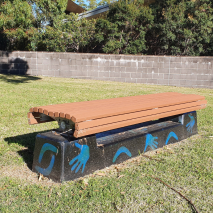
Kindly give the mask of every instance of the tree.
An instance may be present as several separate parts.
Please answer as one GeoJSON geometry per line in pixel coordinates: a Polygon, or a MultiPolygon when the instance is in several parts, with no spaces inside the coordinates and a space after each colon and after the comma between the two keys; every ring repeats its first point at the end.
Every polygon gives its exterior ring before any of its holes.
{"type": "MultiPolygon", "coordinates": [[[[120,0],[111,4],[108,14],[101,18],[94,20],[78,19],[78,15],[71,14],[69,15],[64,14],[68,0],[0,0],[0,50],[28,50],[86,52],[98,52],[124,54],[142,54],[175,55],[213,55],[213,5],[211,0],[155,0],[151,0],[149,5],[145,4],[143,0],[120,0]],[[31,9],[33,4],[34,10],[31,9]]],[[[114,0],[89,0],[85,5],[86,9],[91,9],[99,5],[105,4],[114,0]]],[[[79,4],[83,4],[83,0],[78,0],[79,4]]]]}
{"type": "Polygon", "coordinates": [[[19,0],[9,0],[7,1],[0,1],[0,49],[3,50],[28,50],[29,48],[30,43],[28,37],[28,31],[33,27],[35,23],[35,19],[32,13],[32,9],[31,5],[27,1],[19,0]]]}
{"type": "Polygon", "coordinates": [[[156,2],[151,5],[152,10],[155,15],[154,24],[153,28],[147,33],[147,38],[149,49],[148,54],[182,55],[196,55],[205,54],[207,51],[207,46],[209,45],[213,27],[213,11],[212,4],[210,0],[189,1],[179,0],[156,0],[156,2]]]}
{"type": "Polygon", "coordinates": [[[84,19],[78,20],[78,15],[71,14],[69,15],[62,14],[64,15],[59,15],[52,19],[52,26],[46,26],[45,29],[41,28],[31,33],[31,43],[35,49],[33,50],[43,51],[66,52],[87,52],[91,45],[90,41],[94,38],[95,26],[95,20],[88,20],[84,19]]]}
{"type": "Polygon", "coordinates": [[[87,44],[87,48],[90,46],[88,42],[93,34],[94,28],[94,20],[87,21],[86,19],[78,20],[78,16],[73,14],[67,15],[64,12],[66,8],[67,0],[33,0],[29,1],[19,0],[9,0],[0,2],[0,50],[26,50],[59,51],[73,51],[75,52],[82,51],[87,44]],[[32,9],[32,4],[34,7],[34,12],[32,9]]]}
{"type": "Polygon", "coordinates": [[[54,21],[57,16],[60,16],[64,14],[67,4],[67,0],[32,0],[33,4],[35,5],[34,7],[36,19],[37,24],[36,28],[42,28],[47,26],[45,25],[51,26],[51,28],[54,24],[54,21]]]}
{"type": "Polygon", "coordinates": [[[136,54],[143,53],[147,49],[146,44],[145,36],[147,30],[151,27],[154,17],[150,8],[144,5],[144,1],[142,0],[134,1],[130,0],[122,1],[122,0],[115,3],[110,6],[110,10],[106,18],[107,19],[98,19],[96,26],[96,37],[97,41],[103,52],[107,53],[130,54],[136,54]]]}

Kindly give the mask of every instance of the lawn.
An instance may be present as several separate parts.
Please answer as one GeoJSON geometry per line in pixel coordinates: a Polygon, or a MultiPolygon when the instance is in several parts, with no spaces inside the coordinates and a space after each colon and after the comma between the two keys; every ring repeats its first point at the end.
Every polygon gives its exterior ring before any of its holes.
{"type": "Polygon", "coordinates": [[[0,212],[197,212],[213,212],[213,90],[209,89],[180,88],[175,87],[101,81],[42,77],[4,75],[0,75],[0,175],[0,212]],[[40,177],[31,171],[34,145],[36,134],[57,127],[57,123],[53,122],[29,126],[27,120],[27,113],[31,107],[53,104],[83,101],[108,98],[165,92],[169,91],[202,95],[206,97],[208,103],[206,108],[198,111],[198,134],[188,139],[148,153],[149,158],[141,155],[120,165],[115,165],[80,179],[59,184],[45,178],[40,177]],[[182,196],[177,191],[179,192],[193,203],[196,209],[182,196]]]}

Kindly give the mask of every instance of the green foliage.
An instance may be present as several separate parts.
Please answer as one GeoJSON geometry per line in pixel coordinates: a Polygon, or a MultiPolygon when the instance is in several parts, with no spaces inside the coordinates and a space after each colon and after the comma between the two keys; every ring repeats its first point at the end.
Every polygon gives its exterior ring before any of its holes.
{"type": "Polygon", "coordinates": [[[52,26],[48,26],[44,29],[41,28],[37,31],[33,31],[31,38],[31,45],[33,50],[44,51],[67,52],[83,52],[85,47],[90,47],[90,42],[94,36],[95,20],[88,20],[84,19],[78,20],[78,15],[70,14],[72,15],[65,15],[57,16],[52,20],[52,26]]]}
{"type": "Polygon", "coordinates": [[[64,36],[69,39],[69,42],[68,51],[77,52],[86,52],[90,49],[91,49],[92,42],[94,38],[95,30],[95,24],[96,20],[90,20],[82,19],[78,20],[78,16],[76,15],[72,15],[72,14],[67,17],[67,21],[63,24],[62,24],[61,28],[64,33],[64,36]]]}
{"type": "Polygon", "coordinates": [[[152,29],[148,34],[150,38],[148,42],[150,48],[149,49],[148,53],[164,54],[171,55],[197,55],[204,54],[207,50],[207,46],[209,45],[211,38],[213,26],[212,19],[213,21],[213,13],[212,2],[209,0],[192,1],[176,0],[156,0],[156,2],[151,6],[155,15],[154,25],[152,29]]]}
{"type": "MultiPolygon", "coordinates": [[[[25,50],[86,52],[91,52],[125,54],[191,55],[213,55],[213,5],[211,0],[156,0],[150,4],[144,5],[144,0],[120,0],[111,4],[109,12],[103,17],[96,20],[88,20],[82,19],[78,20],[78,16],[73,14],[68,15],[64,14],[68,0],[6,0],[0,2],[0,50],[25,50]],[[32,11],[32,5],[34,5],[35,12],[32,11]]],[[[89,1],[78,0],[77,3],[89,10],[101,5],[115,1],[113,0],[87,0],[89,1]]]]}
{"type": "Polygon", "coordinates": [[[64,12],[66,8],[67,0],[57,0],[53,1],[49,0],[36,0],[29,2],[22,0],[17,0],[11,1],[10,0],[0,3],[0,50],[24,50],[57,51],[55,52],[72,51],[76,52],[83,51],[85,46],[90,47],[89,44],[92,38],[94,30],[94,20],[89,21],[84,19],[78,21],[78,16],[73,14],[67,16],[64,12]],[[35,4],[35,15],[33,15],[32,4],[35,4]]]}
{"type": "Polygon", "coordinates": [[[32,14],[32,9],[30,5],[29,5],[27,1],[19,0],[16,0],[12,1],[5,1],[1,3],[0,8],[1,19],[0,20],[0,29],[3,30],[8,29],[23,28],[28,28],[32,26],[34,20],[35,20],[32,14]]]}
{"type": "Polygon", "coordinates": [[[191,1],[179,0],[157,0],[148,6],[144,6],[142,1],[129,1],[131,0],[123,1],[122,0],[111,5],[110,10],[106,18],[98,20],[96,26],[96,39],[98,48],[95,50],[99,52],[125,54],[136,54],[181,55],[212,55],[213,45],[213,38],[212,34],[213,24],[213,6],[210,0],[191,1]]]}
{"type": "Polygon", "coordinates": [[[126,1],[120,1],[112,5],[106,19],[98,19],[96,27],[96,37],[98,42],[100,42],[104,52],[107,53],[131,54],[135,54],[142,53],[146,48],[146,43],[145,39],[146,31],[150,28],[153,21],[154,17],[150,8],[143,5],[143,1],[134,1],[128,0],[126,1]]]}
{"type": "Polygon", "coordinates": [[[38,28],[43,27],[47,24],[50,26],[53,26],[54,19],[58,16],[60,16],[64,14],[67,5],[67,1],[69,0],[33,0],[33,1],[35,5],[35,9],[37,22],[37,26],[38,28]]]}
{"type": "Polygon", "coordinates": [[[1,1],[0,4],[0,36],[1,40],[0,45],[0,49],[13,50],[28,50],[29,46],[28,33],[27,31],[33,26],[35,22],[35,18],[32,14],[32,10],[31,6],[27,1],[19,0],[16,0],[12,1],[1,1]]]}

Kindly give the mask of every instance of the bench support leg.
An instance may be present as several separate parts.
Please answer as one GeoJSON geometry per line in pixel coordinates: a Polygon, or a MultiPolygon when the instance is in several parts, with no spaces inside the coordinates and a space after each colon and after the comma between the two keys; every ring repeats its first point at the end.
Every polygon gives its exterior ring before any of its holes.
{"type": "Polygon", "coordinates": [[[36,139],[33,163],[33,171],[44,175],[52,179],[57,182],[72,180],[94,172],[96,170],[98,170],[114,164],[120,163],[126,160],[137,156],[141,153],[159,148],[169,144],[178,142],[191,136],[197,133],[197,117],[196,112],[192,112],[175,117],[149,123],[136,125],[93,135],[91,135],[78,139],[74,138],[71,140],[64,136],[53,134],[52,131],[45,133],[37,134],[36,139]]]}

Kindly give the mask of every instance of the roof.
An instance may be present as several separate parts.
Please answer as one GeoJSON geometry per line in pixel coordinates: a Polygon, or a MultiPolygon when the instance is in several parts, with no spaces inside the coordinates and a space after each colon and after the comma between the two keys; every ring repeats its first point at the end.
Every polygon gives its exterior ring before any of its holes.
{"type": "Polygon", "coordinates": [[[85,10],[86,12],[86,10],[72,1],[70,0],[68,0],[67,5],[66,11],[76,13],[83,13],[85,10]]]}
{"type": "MultiPolygon", "coordinates": [[[[72,1],[70,0],[68,0],[67,5],[66,11],[76,13],[80,14],[79,15],[79,19],[85,18],[88,19],[97,18],[104,14],[108,11],[109,11],[109,5],[100,6],[92,10],[88,11],[87,11],[83,8],[72,1]]],[[[154,0],[144,0],[144,4],[147,5],[151,4],[152,3],[156,1],[154,0]]],[[[66,21],[65,19],[64,21],[66,21]]]]}
{"type": "Polygon", "coordinates": [[[101,6],[92,10],[84,12],[84,13],[79,14],[79,19],[84,18],[88,19],[97,18],[99,17],[108,11],[109,11],[109,5],[103,5],[105,6],[101,6]]]}

